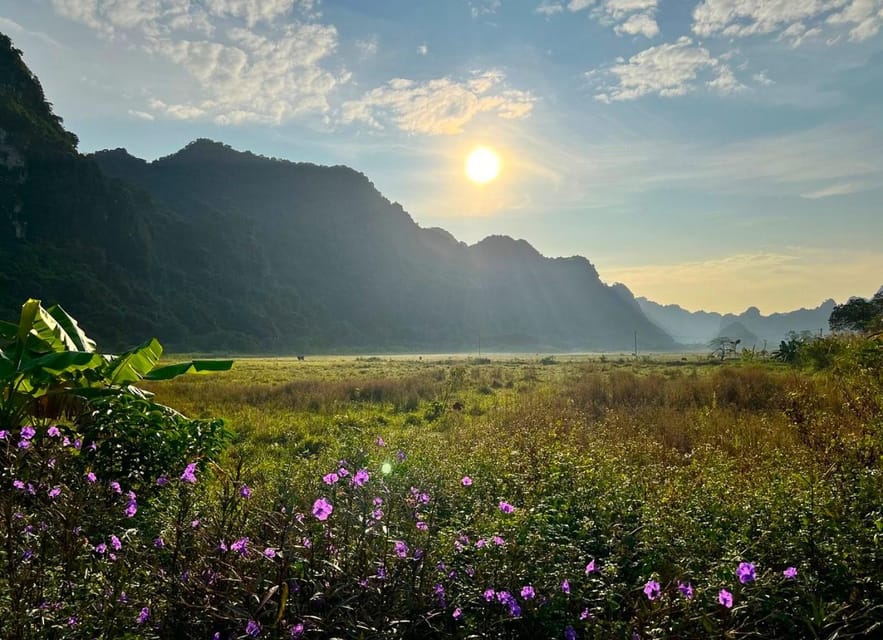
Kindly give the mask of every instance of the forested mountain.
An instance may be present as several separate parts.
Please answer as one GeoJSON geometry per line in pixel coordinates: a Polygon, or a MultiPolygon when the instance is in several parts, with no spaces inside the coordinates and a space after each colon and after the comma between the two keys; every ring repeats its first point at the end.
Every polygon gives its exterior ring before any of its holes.
{"type": "Polygon", "coordinates": [[[345,167],[325,167],[262,157],[199,139],[173,155],[148,163],[119,149],[82,157],[76,150],[76,139],[52,112],[38,83],[6,36],[0,37],[0,318],[14,317],[21,302],[28,296],[62,304],[99,339],[112,346],[128,344],[134,338],[154,334],[173,349],[279,352],[476,350],[480,339],[483,350],[631,350],[636,330],[643,349],[670,349],[675,343],[643,315],[637,305],[603,283],[591,263],[582,257],[548,259],[524,241],[495,235],[469,247],[441,229],[421,229],[400,206],[385,199],[364,175],[345,167]]]}

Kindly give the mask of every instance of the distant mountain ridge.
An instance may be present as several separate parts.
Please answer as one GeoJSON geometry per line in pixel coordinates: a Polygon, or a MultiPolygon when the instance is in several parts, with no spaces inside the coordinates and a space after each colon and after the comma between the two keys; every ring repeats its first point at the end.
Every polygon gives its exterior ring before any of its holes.
{"type": "Polygon", "coordinates": [[[38,83],[6,36],[0,36],[0,318],[14,318],[26,296],[62,303],[98,340],[111,347],[156,334],[170,349],[266,352],[393,351],[475,351],[480,344],[484,350],[551,351],[631,350],[637,332],[641,349],[664,350],[677,346],[665,332],[648,320],[636,305],[602,282],[594,266],[584,257],[547,259],[525,241],[493,235],[470,247],[440,229],[421,229],[400,205],[384,198],[364,175],[345,167],[323,167],[262,157],[207,140],[198,140],[170,156],[148,163],[120,149],[83,156],[76,152],[76,137],[65,130],[49,106],[38,83]]]}
{"type": "Polygon", "coordinates": [[[803,308],[789,312],[775,313],[765,316],[755,307],[750,307],[740,314],[710,312],[702,311],[690,312],[675,304],[662,305],[642,297],[637,297],[636,303],[650,320],[663,329],[679,343],[685,345],[704,345],[714,338],[723,336],[743,339],[741,346],[762,348],[765,342],[769,349],[776,347],[790,331],[828,332],[828,318],[836,304],[832,299],[825,300],[818,307],[810,309],[803,308]]]}

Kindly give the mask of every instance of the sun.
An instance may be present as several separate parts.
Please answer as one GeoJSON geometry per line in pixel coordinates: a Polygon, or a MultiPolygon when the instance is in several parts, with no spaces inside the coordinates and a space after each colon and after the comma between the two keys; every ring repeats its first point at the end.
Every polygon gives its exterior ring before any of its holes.
{"type": "Polygon", "coordinates": [[[468,178],[472,181],[478,184],[485,184],[495,179],[499,174],[501,165],[499,156],[492,148],[481,146],[472,150],[467,157],[465,167],[465,171],[468,178]]]}

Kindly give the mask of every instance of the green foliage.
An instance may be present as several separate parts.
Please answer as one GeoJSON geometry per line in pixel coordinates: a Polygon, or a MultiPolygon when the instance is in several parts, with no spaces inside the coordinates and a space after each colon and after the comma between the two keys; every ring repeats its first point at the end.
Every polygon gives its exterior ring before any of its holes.
{"type": "Polygon", "coordinates": [[[835,306],[830,316],[829,324],[832,331],[854,331],[863,332],[883,329],[883,290],[876,293],[870,300],[858,297],[852,297],[846,303],[835,306]]]}

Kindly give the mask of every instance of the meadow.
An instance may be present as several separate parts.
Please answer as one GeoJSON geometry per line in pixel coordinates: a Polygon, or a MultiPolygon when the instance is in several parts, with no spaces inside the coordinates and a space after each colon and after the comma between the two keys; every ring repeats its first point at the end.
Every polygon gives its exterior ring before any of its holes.
{"type": "Polygon", "coordinates": [[[865,339],[830,340],[837,353],[822,366],[780,364],[748,357],[723,363],[704,357],[554,356],[238,359],[230,372],[141,384],[160,402],[190,417],[151,442],[136,411],[130,429],[116,423],[92,430],[75,451],[40,425],[24,451],[7,435],[6,472],[33,484],[4,497],[5,573],[0,588],[4,637],[273,638],[313,637],[380,638],[849,638],[883,634],[883,386],[879,345],[865,339]],[[168,449],[168,433],[190,429],[190,445],[168,449]],[[57,460],[69,453],[77,473],[60,478],[57,460]],[[131,459],[121,466],[113,454],[99,460],[87,456],[126,449],[131,459]],[[62,494],[50,499],[43,494],[58,486],[62,494]]]}

